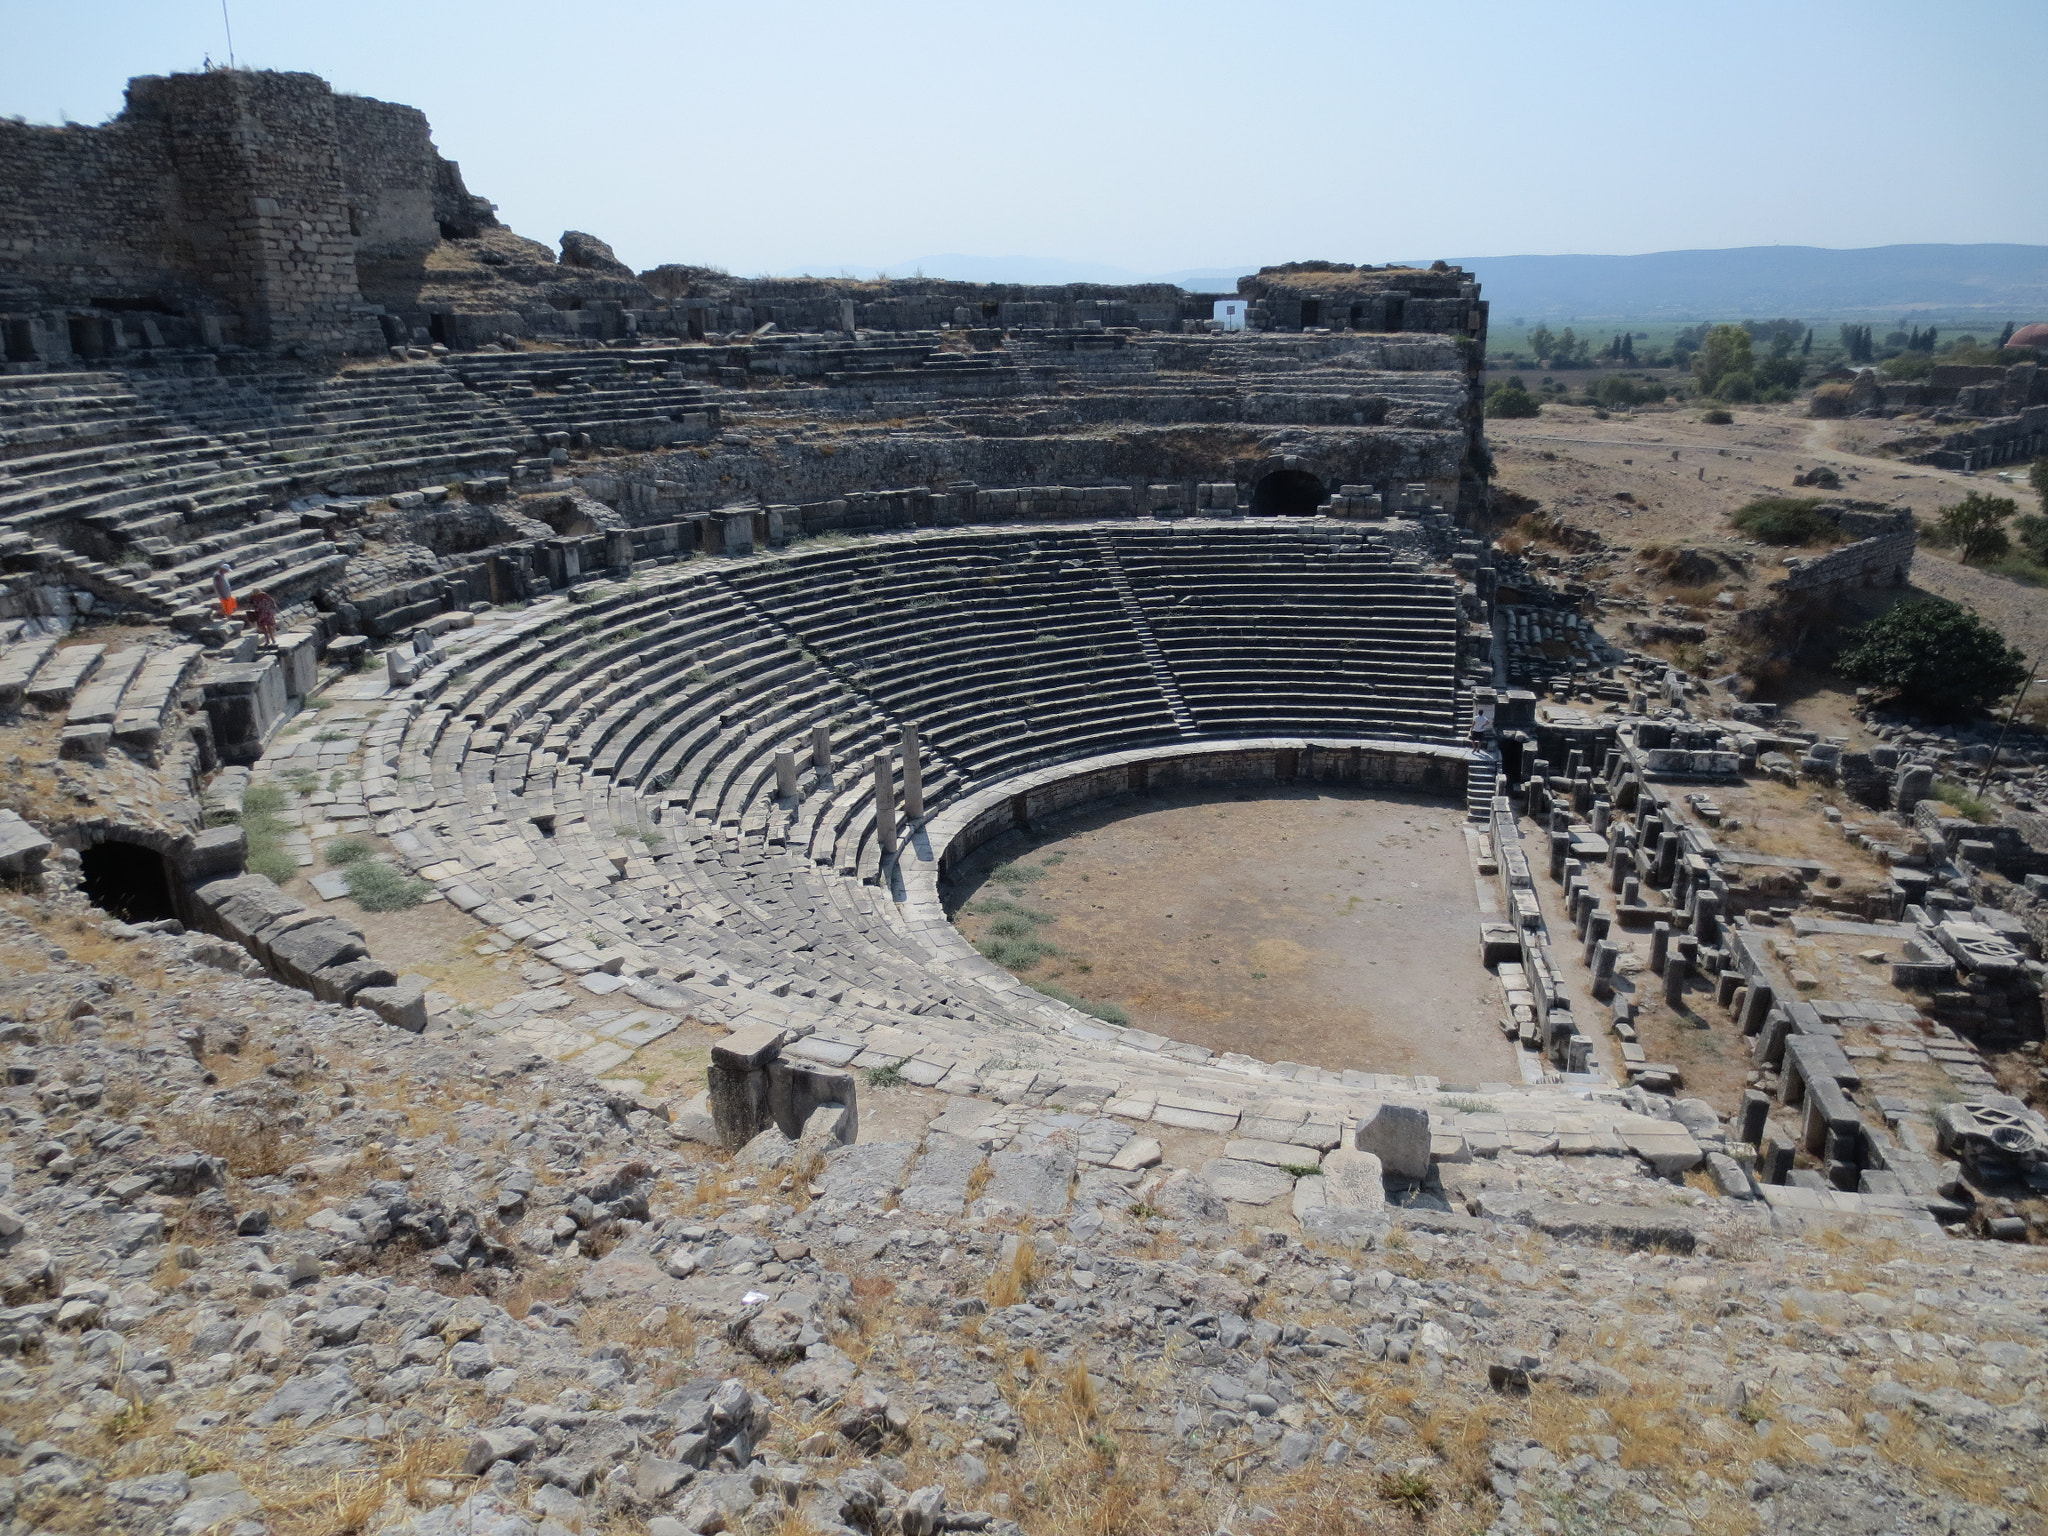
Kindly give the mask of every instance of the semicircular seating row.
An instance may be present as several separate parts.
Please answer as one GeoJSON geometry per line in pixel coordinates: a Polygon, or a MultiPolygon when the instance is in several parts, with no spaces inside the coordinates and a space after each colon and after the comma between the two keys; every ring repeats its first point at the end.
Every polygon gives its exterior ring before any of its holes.
{"type": "MultiPolygon", "coordinates": [[[[406,707],[374,742],[370,793],[396,812],[397,846],[458,905],[571,967],[617,949],[645,979],[635,997],[677,992],[699,1018],[781,1023],[845,1045],[843,1060],[915,1037],[958,1063],[960,1088],[991,1055],[1017,1059],[1022,1029],[1042,1048],[1093,1051],[1118,1034],[1016,983],[998,986],[941,965],[898,917],[878,848],[872,755],[890,751],[905,720],[924,736],[927,806],[1054,762],[1177,740],[1298,734],[1450,741],[1455,711],[1457,592],[1452,578],[1405,565],[1340,523],[1308,529],[1213,523],[1159,529],[1096,525],[931,532],[804,547],[779,555],[661,567],[578,603],[557,599],[489,615],[407,691],[406,707]],[[1135,607],[1155,628],[1193,723],[1178,718],[1131,616],[1135,607]],[[778,797],[775,754],[794,746],[802,769],[796,797],[778,797]],[[830,768],[814,765],[808,746],[817,729],[830,741],[830,768]]],[[[1212,1053],[1167,1044],[1185,1064],[1212,1053]]]]}

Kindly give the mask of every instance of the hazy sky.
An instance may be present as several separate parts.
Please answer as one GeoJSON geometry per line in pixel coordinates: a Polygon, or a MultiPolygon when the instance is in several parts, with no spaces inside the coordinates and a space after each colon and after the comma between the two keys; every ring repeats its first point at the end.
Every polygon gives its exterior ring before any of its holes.
{"type": "MultiPolygon", "coordinates": [[[[342,90],[409,103],[428,113],[441,149],[517,231],[551,242],[567,227],[596,232],[637,268],[675,259],[753,273],[892,265],[929,252],[1066,257],[1153,272],[1303,258],[1377,261],[1454,253],[1619,253],[1776,243],[1851,246],[1923,241],[2048,243],[2048,106],[2036,78],[2048,53],[2045,0],[1761,0],[1420,4],[1091,0],[702,4],[631,0],[228,0],[239,63],[321,73],[342,90]]],[[[220,0],[0,0],[0,114],[97,124],[118,111],[128,76],[190,69],[227,53],[220,0]]]]}

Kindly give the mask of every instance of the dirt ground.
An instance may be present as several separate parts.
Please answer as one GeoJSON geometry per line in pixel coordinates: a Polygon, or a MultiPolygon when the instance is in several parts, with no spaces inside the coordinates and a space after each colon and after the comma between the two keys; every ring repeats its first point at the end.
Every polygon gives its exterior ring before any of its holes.
{"type": "Polygon", "coordinates": [[[1083,813],[1048,830],[1011,862],[1040,876],[1023,882],[982,881],[962,904],[958,919],[970,939],[988,934],[995,901],[1053,915],[1037,932],[1059,952],[1017,973],[1127,1010],[1132,1024],[1206,1047],[1341,1069],[1433,1074],[1455,1083],[1517,1079],[1516,1063],[1495,1022],[1498,996],[1477,955],[1474,882],[1457,808],[1422,796],[1346,792],[1319,787],[1190,793],[1083,813]]]}
{"type": "MultiPolygon", "coordinates": [[[[1498,468],[1497,484],[1630,552],[1651,544],[1746,552],[1753,566],[1747,581],[1731,565],[1722,584],[1740,593],[1756,592],[1773,575],[1774,552],[1747,545],[1725,519],[1737,508],[1763,495],[1829,496],[1910,507],[1923,520],[1973,490],[2015,498],[2024,512],[2036,509],[2020,465],[2016,484],[1991,473],[1967,475],[1903,463],[1873,452],[1886,438],[1913,429],[1911,424],[1810,419],[1802,402],[1772,406],[1735,406],[1733,425],[1708,426],[1695,405],[1597,419],[1589,409],[1549,406],[1534,420],[1494,420],[1486,425],[1498,468]],[[1795,488],[1793,476],[1823,464],[1842,475],[1839,491],[1795,488]]],[[[1913,588],[1971,606],[2031,656],[2048,652],[2048,592],[1959,562],[1947,552],[1922,548],[1912,568],[1913,588]]],[[[1812,728],[1847,734],[1831,722],[1847,711],[1813,695],[1841,691],[1810,675],[1791,679],[1787,687],[1808,716],[1812,728]]],[[[1663,596],[1617,559],[1611,584],[1617,593],[1663,596]]],[[[1612,635],[1626,614],[1601,626],[1612,635]]]]}

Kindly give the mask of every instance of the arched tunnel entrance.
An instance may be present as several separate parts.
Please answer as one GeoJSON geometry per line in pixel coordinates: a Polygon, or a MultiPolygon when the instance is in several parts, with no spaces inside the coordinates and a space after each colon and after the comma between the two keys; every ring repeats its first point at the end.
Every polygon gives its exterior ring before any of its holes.
{"type": "Polygon", "coordinates": [[[80,856],[86,896],[94,905],[126,922],[148,922],[176,917],[169,871],[162,856],[145,846],[111,839],[84,850],[80,856]]]}
{"type": "Polygon", "coordinates": [[[1250,509],[1252,515],[1273,516],[1314,516],[1325,496],[1323,484],[1317,476],[1303,470],[1283,469],[1269,472],[1254,487],[1250,509]]]}

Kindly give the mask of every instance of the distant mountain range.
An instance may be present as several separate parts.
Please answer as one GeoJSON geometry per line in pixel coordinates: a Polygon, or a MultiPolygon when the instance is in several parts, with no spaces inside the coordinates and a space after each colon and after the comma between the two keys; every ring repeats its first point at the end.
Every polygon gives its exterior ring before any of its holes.
{"type": "Polygon", "coordinates": [[[1992,244],[1966,245],[1917,244],[1843,250],[1798,246],[1772,246],[1614,256],[1517,256],[1452,259],[1478,275],[1495,324],[1558,319],[1684,319],[1903,317],[1913,313],[1978,314],[1988,319],[2027,321],[2048,316],[2048,246],[1992,244]]]}
{"type": "MultiPolygon", "coordinates": [[[[1193,291],[1235,292],[1237,277],[1258,270],[1259,261],[1231,267],[1189,269],[1164,273],[1148,273],[1102,263],[1051,257],[1011,256],[989,257],[951,253],[913,258],[881,268],[850,268],[855,275],[866,279],[880,275],[900,278],[920,274],[926,277],[967,282],[1042,285],[1082,283],[1116,285],[1168,283],[1193,291]]],[[[811,276],[838,275],[838,268],[812,270],[811,276]]]]}
{"type": "MultiPolygon", "coordinates": [[[[1677,321],[1795,316],[1807,319],[1969,314],[1997,321],[2048,319],[2048,246],[2001,244],[1921,244],[1842,250],[1800,246],[1769,246],[1617,256],[1579,255],[1445,258],[1477,274],[1497,325],[1544,320],[1658,319],[1677,321]]],[[[1167,282],[1195,291],[1234,292],[1236,277],[1257,270],[1260,262],[1150,274],[1100,263],[1028,256],[982,257],[954,253],[920,257],[883,269],[893,276],[922,275],[963,281],[1041,284],[1167,282]]]]}

